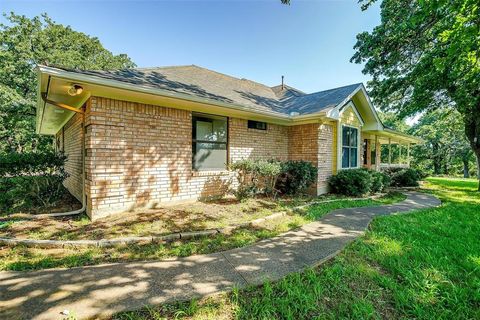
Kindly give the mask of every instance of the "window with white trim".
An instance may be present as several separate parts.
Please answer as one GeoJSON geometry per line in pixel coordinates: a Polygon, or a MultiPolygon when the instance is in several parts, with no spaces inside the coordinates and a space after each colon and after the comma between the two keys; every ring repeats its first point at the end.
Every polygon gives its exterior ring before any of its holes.
{"type": "Polygon", "coordinates": [[[227,122],[227,118],[218,116],[199,114],[194,114],[192,120],[192,166],[194,170],[222,170],[226,169],[227,159],[227,135],[228,129],[227,122]]]}
{"type": "Polygon", "coordinates": [[[342,129],[342,168],[354,168],[358,167],[358,130],[359,129],[347,126],[343,126],[342,129]]]}

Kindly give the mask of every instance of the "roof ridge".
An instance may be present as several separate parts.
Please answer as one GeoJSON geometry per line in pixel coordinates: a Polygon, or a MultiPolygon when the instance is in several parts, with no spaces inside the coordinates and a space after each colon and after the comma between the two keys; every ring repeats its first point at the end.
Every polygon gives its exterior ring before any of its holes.
{"type": "MultiPolygon", "coordinates": [[[[166,66],[148,67],[142,67],[130,68],[133,70],[146,70],[163,69],[171,69],[189,67],[194,66],[196,65],[192,64],[190,65],[170,65],[166,66]]],[[[113,69],[112,71],[114,71],[113,69]]]]}
{"type": "Polygon", "coordinates": [[[241,78],[224,73],[214,70],[204,67],[193,64],[191,66],[208,71],[226,77],[242,81],[247,81],[260,86],[264,87],[268,89],[272,89],[268,85],[252,80],[245,78],[241,78]]]}
{"type": "Polygon", "coordinates": [[[352,86],[358,86],[363,85],[363,82],[359,82],[361,83],[355,83],[348,85],[346,85],[329,89],[319,91],[308,94],[306,95],[311,95],[326,92],[341,89],[346,88],[352,86]]]}
{"type": "MultiPolygon", "coordinates": [[[[288,89],[293,90],[299,92],[303,94],[307,94],[307,93],[301,90],[294,87],[290,86],[286,84],[283,84],[283,85],[285,87],[288,89]]],[[[281,87],[282,85],[282,84],[280,84],[278,85],[270,87],[273,88],[271,89],[281,87]]]]}

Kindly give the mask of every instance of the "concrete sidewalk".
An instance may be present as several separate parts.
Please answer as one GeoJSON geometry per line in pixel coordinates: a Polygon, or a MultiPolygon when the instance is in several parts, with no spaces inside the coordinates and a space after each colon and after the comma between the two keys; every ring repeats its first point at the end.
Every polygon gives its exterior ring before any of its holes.
{"type": "Polygon", "coordinates": [[[56,269],[28,272],[0,272],[0,319],[61,319],[65,317],[59,313],[66,309],[79,319],[101,316],[107,316],[120,311],[137,309],[147,305],[157,304],[207,295],[231,289],[234,286],[243,287],[253,284],[260,284],[267,279],[276,280],[290,273],[300,271],[309,266],[316,265],[334,255],[348,243],[363,233],[374,216],[438,206],[441,202],[431,195],[415,192],[407,192],[407,199],[397,204],[375,207],[353,208],[335,210],[319,220],[294,231],[288,232],[277,237],[259,242],[254,245],[218,253],[154,262],[143,262],[121,263],[66,269],[56,269]]]}

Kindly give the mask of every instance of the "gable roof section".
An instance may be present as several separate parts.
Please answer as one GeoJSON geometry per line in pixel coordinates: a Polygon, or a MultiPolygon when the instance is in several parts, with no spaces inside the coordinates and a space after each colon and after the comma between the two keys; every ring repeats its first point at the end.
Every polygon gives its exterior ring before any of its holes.
{"type": "Polygon", "coordinates": [[[360,83],[333,89],[308,94],[287,85],[270,87],[250,80],[237,78],[193,65],[180,66],[153,68],[141,68],[107,71],[82,70],[54,67],[58,69],[79,74],[90,76],[167,91],[173,93],[222,102],[228,104],[235,104],[245,106],[253,111],[268,112],[286,115],[305,115],[312,114],[335,107],[344,100],[362,84],[360,83]]]}

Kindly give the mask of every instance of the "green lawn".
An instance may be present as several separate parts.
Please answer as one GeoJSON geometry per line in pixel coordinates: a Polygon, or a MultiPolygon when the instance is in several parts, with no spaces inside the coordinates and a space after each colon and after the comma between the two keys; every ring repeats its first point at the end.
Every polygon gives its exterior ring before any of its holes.
{"type": "Polygon", "coordinates": [[[245,246],[264,239],[273,237],[279,234],[298,227],[317,219],[335,209],[352,207],[375,206],[398,202],[404,199],[404,195],[397,193],[390,193],[379,199],[352,200],[340,199],[331,202],[310,206],[301,211],[295,211],[286,216],[278,219],[266,221],[254,227],[241,228],[228,235],[221,234],[205,238],[179,241],[163,244],[132,245],[110,248],[50,249],[30,248],[22,246],[0,248],[0,270],[12,270],[19,271],[63,267],[73,267],[111,262],[117,262],[164,259],[171,257],[183,257],[195,254],[206,254],[245,246]]]}
{"type": "Polygon", "coordinates": [[[440,208],[422,210],[410,214],[379,217],[372,222],[370,229],[363,237],[350,245],[332,261],[318,268],[291,275],[278,282],[205,299],[117,314],[114,319],[152,319],[175,318],[200,319],[367,319],[413,319],[480,319],[480,193],[476,192],[477,182],[473,180],[438,178],[429,178],[423,187],[441,198],[444,203],[440,208]]]}

